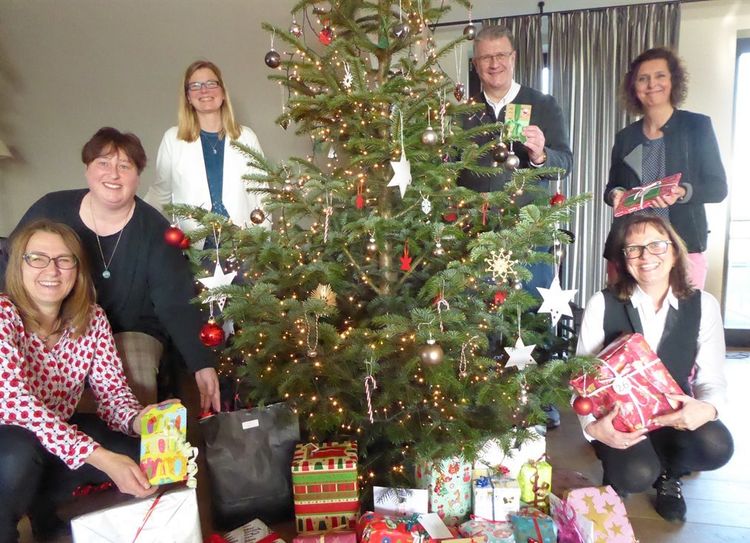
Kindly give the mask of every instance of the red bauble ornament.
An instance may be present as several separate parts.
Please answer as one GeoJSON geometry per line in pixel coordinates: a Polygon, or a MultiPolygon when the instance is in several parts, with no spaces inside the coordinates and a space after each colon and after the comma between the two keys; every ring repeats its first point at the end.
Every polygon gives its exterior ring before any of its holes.
{"type": "Polygon", "coordinates": [[[191,245],[191,239],[186,234],[181,241],[179,245],[179,249],[185,250],[189,249],[191,245]]]}
{"type": "Polygon", "coordinates": [[[592,400],[588,397],[577,396],[573,403],[573,408],[575,412],[579,415],[584,416],[589,415],[593,411],[594,405],[592,400]]]}
{"type": "Polygon", "coordinates": [[[219,345],[224,341],[225,337],[223,329],[211,318],[201,329],[199,337],[201,342],[208,347],[215,347],[219,345]]]}
{"type": "Polygon", "coordinates": [[[504,290],[500,290],[496,292],[495,292],[493,300],[495,305],[502,305],[505,301],[507,297],[507,292],[504,290]]]}
{"type": "Polygon", "coordinates": [[[356,208],[359,210],[363,209],[365,205],[365,199],[363,195],[361,194],[357,194],[355,201],[356,208]]]}
{"type": "Polygon", "coordinates": [[[458,216],[456,211],[455,211],[450,210],[445,212],[442,216],[443,221],[450,223],[454,222],[457,220],[458,216]]]}
{"type": "Polygon", "coordinates": [[[174,246],[179,248],[185,236],[184,232],[176,226],[173,225],[166,229],[164,234],[164,238],[167,244],[174,246]]]}
{"type": "Polygon", "coordinates": [[[318,35],[319,41],[324,45],[329,46],[333,39],[333,29],[329,26],[324,26],[320,31],[318,35]]]}
{"type": "Polygon", "coordinates": [[[559,193],[556,193],[551,197],[549,201],[550,205],[554,206],[563,204],[566,200],[566,197],[562,194],[558,192],[559,193]]]}

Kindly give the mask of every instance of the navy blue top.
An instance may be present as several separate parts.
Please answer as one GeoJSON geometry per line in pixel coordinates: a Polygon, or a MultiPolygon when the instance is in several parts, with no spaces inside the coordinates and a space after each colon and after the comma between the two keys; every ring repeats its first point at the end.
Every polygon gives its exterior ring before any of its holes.
{"type": "Polygon", "coordinates": [[[211,201],[211,209],[213,213],[219,214],[228,218],[229,215],[222,202],[223,182],[224,140],[219,138],[219,133],[207,132],[201,129],[200,134],[205,167],[211,201]]]}

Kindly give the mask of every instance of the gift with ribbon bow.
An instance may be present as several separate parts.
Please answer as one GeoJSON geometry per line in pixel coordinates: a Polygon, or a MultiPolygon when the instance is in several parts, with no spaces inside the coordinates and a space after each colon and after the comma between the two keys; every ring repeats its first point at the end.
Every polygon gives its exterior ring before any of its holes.
{"type": "Polygon", "coordinates": [[[526,543],[531,540],[540,543],[557,543],[557,530],[552,518],[539,510],[531,507],[527,507],[520,510],[517,514],[511,515],[511,522],[513,526],[515,541],[521,543],[526,543]]]}
{"type": "Polygon", "coordinates": [[[526,504],[534,507],[544,512],[549,510],[548,500],[547,497],[551,489],[552,475],[552,467],[543,457],[537,460],[528,462],[521,467],[518,478],[518,484],[520,488],[520,500],[526,504]]]}
{"type": "Polygon", "coordinates": [[[509,103],[506,108],[503,130],[503,140],[507,142],[512,141],[518,141],[522,143],[526,142],[526,137],[523,133],[523,129],[530,125],[530,121],[532,106],[528,104],[521,104],[509,103]]]}
{"type": "Polygon", "coordinates": [[[593,404],[592,414],[597,418],[603,417],[613,409],[616,403],[620,403],[620,411],[613,421],[614,429],[623,432],[630,432],[643,428],[650,430],[660,428],[652,422],[652,417],[673,412],[680,404],[672,405],[665,394],[683,394],[682,390],[658,357],[651,349],[641,334],[635,333],[621,336],[596,356],[601,362],[595,374],[582,374],[569,382],[579,396],[590,398],[593,404]]]}
{"type": "Polygon", "coordinates": [[[496,476],[481,476],[473,482],[473,515],[477,518],[495,521],[505,521],[509,513],[515,512],[519,509],[521,493],[518,480],[508,477],[494,475],[496,476]]]}
{"type": "Polygon", "coordinates": [[[367,511],[357,521],[357,539],[362,543],[436,543],[420,523],[418,514],[402,517],[385,515],[367,511]]]}
{"type": "Polygon", "coordinates": [[[655,200],[660,196],[664,196],[670,193],[678,185],[681,178],[682,173],[677,173],[645,185],[641,186],[625,191],[618,205],[614,211],[614,216],[618,217],[648,208],[655,207],[655,200]]]}

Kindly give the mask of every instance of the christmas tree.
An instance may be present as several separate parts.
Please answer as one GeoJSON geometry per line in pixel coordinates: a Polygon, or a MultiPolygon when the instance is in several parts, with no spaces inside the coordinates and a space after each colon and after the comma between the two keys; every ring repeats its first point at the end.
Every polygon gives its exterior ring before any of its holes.
{"type": "Polygon", "coordinates": [[[288,100],[278,123],[313,139],[313,154],[276,164],[245,148],[250,164],[258,170],[247,178],[265,183],[266,209],[254,212],[253,221],[261,222],[273,214],[275,229],[237,228],[218,215],[199,209],[177,208],[204,226],[190,236],[217,239],[219,248],[194,257],[217,256],[223,265],[234,265],[243,277],[241,283],[203,292],[203,301],[227,297],[220,319],[233,321],[236,330],[226,346],[226,360],[239,361],[237,375],[255,405],[283,400],[293,407],[310,442],[347,436],[357,440],[364,474],[409,477],[412,462],[461,454],[470,459],[488,438],[496,438],[506,447],[525,436],[525,427],[546,420],[541,405],[569,400],[567,378],[575,368],[556,357],[550,315],[536,312],[541,300],[521,287],[530,277],[527,265],[542,261],[556,265],[568,238],[560,229],[582,198],[552,197],[538,180],[559,173],[548,169],[517,170],[505,190],[483,195],[455,185],[462,168],[489,175],[496,168],[513,168],[512,158],[489,168],[476,165],[477,158],[490,153],[503,156],[502,140],[513,136],[500,125],[461,130],[460,118],[484,107],[463,101],[463,87],[444,75],[440,63],[462,42],[469,43],[475,29],[471,24],[447,45],[437,49],[431,28],[452,5],[468,10],[469,2],[418,0],[364,2],[360,0],[303,0],[294,7],[290,29],[264,25],[273,40],[264,62],[274,70],[270,77],[288,89],[288,100]],[[494,143],[477,147],[471,137],[488,132],[498,135],[494,143]],[[534,203],[521,207],[515,203],[519,195],[534,203]],[[534,247],[554,247],[552,252],[536,251],[534,247]]]}

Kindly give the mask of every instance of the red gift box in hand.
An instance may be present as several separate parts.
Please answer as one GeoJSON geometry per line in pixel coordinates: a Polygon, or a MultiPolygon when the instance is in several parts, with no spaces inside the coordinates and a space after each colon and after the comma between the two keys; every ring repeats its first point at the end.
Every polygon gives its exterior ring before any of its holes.
{"type": "Polygon", "coordinates": [[[655,207],[655,199],[660,196],[664,196],[671,193],[674,188],[678,185],[681,178],[682,173],[678,173],[653,182],[647,185],[638,187],[625,191],[618,205],[614,211],[614,216],[618,217],[632,213],[643,209],[655,207]]]}
{"type": "Polygon", "coordinates": [[[646,427],[649,431],[661,427],[650,421],[657,416],[673,412],[680,406],[671,404],[665,394],[685,394],[658,357],[651,349],[641,334],[635,333],[621,336],[600,352],[596,357],[602,362],[594,374],[580,375],[569,382],[579,396],[591,398],[593,405],[593,415],[598,419],[609,413],[618,401],[621,405],[619,414],[613,418],[613,425],[616,430],[623,432],[630,432],[646,427]]]}

